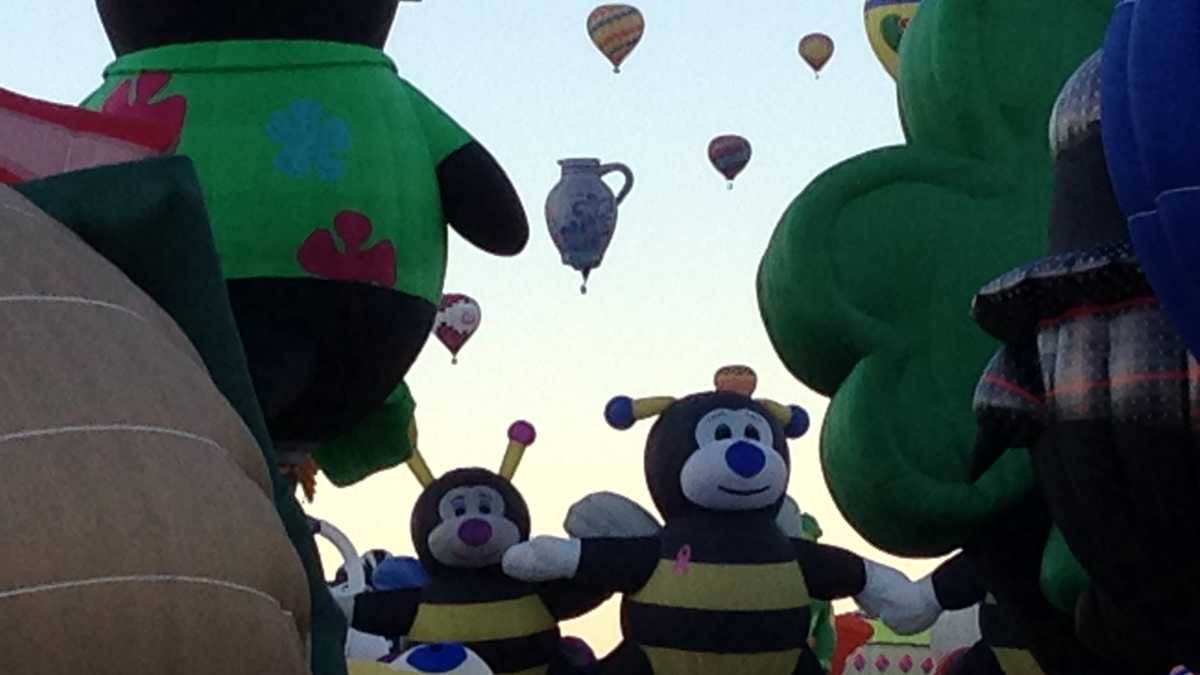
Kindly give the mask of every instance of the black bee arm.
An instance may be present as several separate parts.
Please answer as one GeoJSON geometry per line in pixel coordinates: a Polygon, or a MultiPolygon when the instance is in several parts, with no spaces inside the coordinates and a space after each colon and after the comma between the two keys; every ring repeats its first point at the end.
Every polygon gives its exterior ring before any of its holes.
{"type": "Polygon", "coordinates": [[[579,566],[573,581],[583,586],[615,592],[632,593],[646,584],[654,573],[659,561],[661,545],[657,537],[638,537],[634,538],[583,538],[579,566]]]}
{"type": "Polygon", "coordinates": [[[399,637],[407,634],[413,624],[421,599],[421,590],[416,588],[359,593],[355,598],[351,627],[362,632],[388,637],[399,637]]]}
{"type": "Polygon", "coordinates": [[[523,250],[529,238],[529,228],[525,212],[514,187],[499,164],[480,143],[472,141],[446,157],[436,168],[443,212],[448,222],[460,235],[479,248],[493,254],[505,256],[515,255],[523,250]]]}
{"type": "Polygon", "coordinates": [[[803,570],[810,595],[814,598],[822,600],[833,600],[857,596],[866,587],[866,570],[863,559],[856,554],[844,549],[799,539],[792,539],[798,562],[803,570]]]}
{"type": "Polygon", "coordinates": [[[577,579],[548,582],[543,585],[540,596],[551,616],[560,621],[572,619],[584,615],[602,604],[612,596],[612,590],[590,584],[581,583],[577,579]]]}
{"type": "Polygon", "coordinates": [[[964,609],[983,601],[987,594],[987,589],[982,583],[978,572],[966,554],[961,553],[942,563],[931,575],[933,587],[939,603],[944,609],[951,610],[964,609]]]}

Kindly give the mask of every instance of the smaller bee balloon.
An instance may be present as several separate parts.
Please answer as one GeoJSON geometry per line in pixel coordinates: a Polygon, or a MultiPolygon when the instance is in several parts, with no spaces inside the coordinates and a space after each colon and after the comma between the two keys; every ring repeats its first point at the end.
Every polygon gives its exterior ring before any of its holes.
{"type": "Polygon", "coordinates": [[[864,16],[866,31],[872,48],[880,62],[894,80],[898,80],[900,63],[899,51],[902,37],[919,6],[921,0],[866,0],[864,8],[864,16]]]}
{"type": "Polygon", "coordinates": [[[481,311],[477,302],[469,296],[458,294],[446,294],[442,298],[435,320],[434,334],[452,354],[452,363],[457,363],[457,356],[459,352],[478,328],[481,318],[481,311]]]}

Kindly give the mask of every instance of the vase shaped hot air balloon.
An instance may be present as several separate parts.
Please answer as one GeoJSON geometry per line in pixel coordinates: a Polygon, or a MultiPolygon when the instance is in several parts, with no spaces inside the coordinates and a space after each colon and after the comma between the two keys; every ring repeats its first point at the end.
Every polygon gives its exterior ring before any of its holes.
{"type": "Polygon", "coordinates": [[[728,181],[728,189],[732,190],[734,178],[747,166],[752,154],[751,145],[747,139],[737,135],[722,135],[713,139],[708,146],[708,157],[713,165],[728,181]]]}
{"type": "Polygon", "coordinates": [[[550,235],[561,254],[563,263],[581,272],[583,276],[582,293],[586,293],[587,280],[591,270],[599,266],[610,243],[615,229],[618,208],[633,186],[633,174],[627,166],[619,163],[601,164],[598,159],[582,158],[559,160],[562,171],[560,180],[548,195],[545,212],[550,235]],[[622,173],[627,181],[616,196],[604,182],[601,176],[614,171],[622,173]]]}
{"type": "Polygon", "coordinates": [[[621,64],[639,43],[644,33],[645,25],[643,16],[637,8],[622,4],[607,4],[598,7],[588,16],[587,28],[592,41],[613,65],[614,73],[619,73],[621,64]]]}
{"type": "Polygon", "coordinates": [[[918,10],[920,0],[866,0],[864,8],[864,19],[869,41],[874,52],[882,65],[893,79],[899,79],[899,52],[901,39],[909,23],[918,10]]]}
{"type": "Polygon", "coordinates": [[[799,41],[798,50],[801,57],[814,71],[818,79],[821,71],[831,58],[834,50],[834,42],[829,36],[822,33],[813,33],[805,36],[799,41]]]}
{"type": "Polygon", "coordinates": [[[446,294],[442,298],[435,322],[435,334],[452,354],[452,363],[457,363],[457,354],[478,328],[481,320],[481,312],[478,303],[471,297],[460,294],[446,294]]]}

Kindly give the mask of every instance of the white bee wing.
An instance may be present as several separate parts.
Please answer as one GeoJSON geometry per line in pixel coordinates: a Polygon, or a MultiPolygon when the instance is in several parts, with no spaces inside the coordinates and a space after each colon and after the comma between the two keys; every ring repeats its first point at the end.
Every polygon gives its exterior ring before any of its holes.
{"type": "Polygon", "coordinates": [[[564,530],[573,538],[631,538],[656,536],[663,528],[653,515],[637,503],[623,496],[609,492],[598,492],[587,496],[571,507],[564,522],[564,530]]]}

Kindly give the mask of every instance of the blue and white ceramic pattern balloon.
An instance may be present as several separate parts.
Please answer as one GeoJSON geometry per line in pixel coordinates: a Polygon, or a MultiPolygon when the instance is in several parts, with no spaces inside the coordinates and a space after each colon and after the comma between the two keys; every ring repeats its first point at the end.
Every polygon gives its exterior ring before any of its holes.
{"type": "Polygon", "coordinates": [[[618,163],[601,164],[598,159],[579,158],[559,160],[562,170],[561,178],[549,194],[545,206],[545,213],[550,235],[561,254],[563,263],[581,272],[583,276],[582,293],[586,293],[587,280],[591,271],[600,265],[614,234],[617,218],[617,209],[631,190],[633,183],[633,172],[625,165],[618,163]],[[625,183],[616,196],[601,178],[614,170],[624,175],[625,183]]]}

